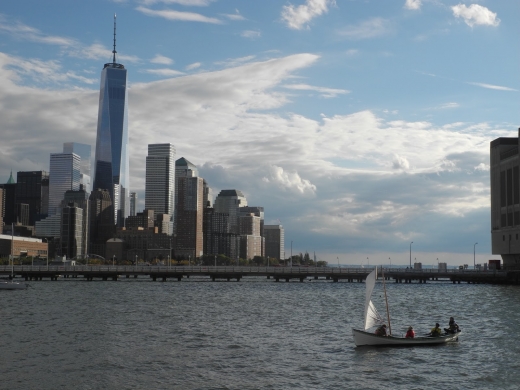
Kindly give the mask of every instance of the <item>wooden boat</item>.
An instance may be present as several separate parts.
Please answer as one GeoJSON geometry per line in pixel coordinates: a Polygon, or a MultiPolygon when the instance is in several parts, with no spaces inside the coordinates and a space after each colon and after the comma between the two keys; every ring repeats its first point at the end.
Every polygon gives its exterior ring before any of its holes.
{"type": "Polygon", "coordinates": [[[383,282],[387,312],[389,332],[389,336],[381,336],[377,335],[372,331],[366,331],[378,325],[382,325],[385,321],[378,312],[371,300],[371,296],[377,280],[377,267],[366,277],[366,289],[364,319],[364,330],[356,329],[352,329],[354,340],[356,346],[406,346],[429,345],[437,345],[457,341],[461,332],[445,334],[438,336],[417,336],[414,338],[396,337],[391,334],[391,326],[386,291],[383,274],[383,282]]]}

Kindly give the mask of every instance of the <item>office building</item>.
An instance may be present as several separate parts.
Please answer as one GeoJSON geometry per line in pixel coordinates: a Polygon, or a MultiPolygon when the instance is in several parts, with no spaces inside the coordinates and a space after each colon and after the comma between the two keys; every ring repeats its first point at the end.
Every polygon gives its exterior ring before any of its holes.
{"type": "Polygon", "coordinates": [[[3,220],[5,211],[4,206],[4,192],[3,188],[0,188],[0,235],[3,231],[3,228],[4,224],[3,220]]]}
{"type": "MultiPolygon", "coordinates": [[[[27,204],[29,208],[28,212],[29,220],[27,224],[28,225],[34,226],[35,221],[40,220],[45,217],[46,217],[48,205],[48,186],[49,174],[44,171],[30,171],[26,172],[17,172],[17,183],[15,192],[16,204],[27,204]]],[[[19,215],[17,219],[21,219],[19,215]]]]}
{"type": "Polygon", "coordinates": [[[216,212],[221,213],[226,213],[229,215],[230,227],[230,232],[232,233],[239,234],[238,222],[239,212],[239,208],[247,206],[247,201],[245,197],[241,191],[232,189],[234,190],[222,190],[219,194],[215,200],[214,207],[216,212]]]}
{"type": "Polygon", "coordinates": [[[130,216],[126,218],[125,227],[128,229],[135,229],[139,228],[150,229],[155,226],[154,215],[154,210],[149,210],[145,209],[143,212],[139,212],[134,216],[130,216]]]}
{"type": "Polygon", "coordinates": [[[114,210],[114,222],[121,227],[129,213],[129,166],[128,143],[128,108],[127,71],[123,65],[116,62],[116,51],[115,16],[114,18],[114,45],[112,62],[105,64],[101,74],[95,159],[94,190],[105,190],[109,191],[114,210]]]}
{"type": "Polygon", "coordinates": [[[175,184],[175,232],[176,236],[175,253],[177,257],[194,259],[203,255],[203,219],[204,201],[203,178],[197,177],[199,169],[185,158],[181,158],[176,161],[175,184]]]}
{"type": "Polygon", "coordinates": [[[80,156],[81,161],[80,164],[80,186],[88,195],[92,190],[91,175],[91,145],[74,142],[68,142],[63,144],[63,153],[74,153],[80,156]]]}
{"type": "Polygon", "coordinates": [[[104,257],[105,255],[105,251],[106,241],[114,236],[115,231],[113,206],[109,191],[98,189],[92,191],[89,197],[89,210],[90,214],[89,223],[90,227],[89,234],[90,238],[89,249],[89,254],[95,254],[104,257]]]}
{"type": "Polygon", "coordinates": [[[284,230],[282,225],[264,225],[265,251],[265,256],[271,258],[275,258],[279,260],[285,260],[284,245],[284,230]]]}
{"type": "Polygon", "coordinates": [[[9,225],[16,223],[16,183],[14,179],[11,171],[10,177],[6,183],[0,184],[0,188],[2,188],[4,193],[3,195],[4,207],[4,216],[3,218],[4,222],[4,226],[9,225]]]}
{"type": "Polygon", "coordinates": [[[174,145],[167,143],[165,144],[152,144],[148,145],[148,155],[146,159],[145,201],[145,209],[154,210],[155,216],[162,214],[169,214],[173,219],[175,196],[175,149],[174,145]]]}
{"type": "Polygon", "coordinates": [[[131,192],[130,195],[130,216],[135,216],[136,214],[138,200],[138,196],[136,192],[131,192]]]}
{"type": "Polygon", "coordinates": [[[73,153],[55,153],[50,155],[49,189],[49,207],[48,214],[51,215],[59,214],[61,202],[63,201],[65,192],[69,190],[79,190],[80,186],[80,157],[73,153]]]}
{"type": "Polygon", "coordinates": [[[64,196],[64,200],[62,203],[62,207],[69,207],[72,205],[82,210],[82,223],[81,250],[77,255],[79,257],[83,257],[88,254],[89,232],[90,205],[89,198],[89,193],[82,189],[77,191],[66,191],[64,196]]]}
{"type": "Polygon", "coordinates": [[[83,242],[83,211],[81,208],[75,207],[73,201],[70,204],[62,208],[61,213],[60,239],[61,249],[60,255],[65,256],[69,259],[80,257],[85,254],[82,246],[83,242]]]}

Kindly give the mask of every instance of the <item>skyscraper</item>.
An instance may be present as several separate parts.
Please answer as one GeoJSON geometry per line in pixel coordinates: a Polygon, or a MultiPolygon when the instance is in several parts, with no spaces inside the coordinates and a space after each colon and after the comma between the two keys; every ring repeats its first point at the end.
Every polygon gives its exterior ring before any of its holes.
{"type": "Polygon", "coordinates": [[[63,144],[63,153],[74,153],[80,156],[81,160],[80,169],[81,177],[81,181],[80,183],[82,188],[86,193],[90,193],[92,191],[91,174],[91,146],[87,144],[83,144],[75,142],[67,142],[63,144]]]}
{"type": "Polygon", "coordinates": [[[131,192],[130,195],[130,216],[136,216],[136,212],[138,199],[138,196],[136,192],[131,192]]]}
{"type": "Polygon", "coordinates": [[[169,143],[164,144],[148,144],[148,155],[146,159],[145,203],[145,209],[154,210],[154,221],[158,214],[167,214],[173,219],[175,196],[175,146],[169,143]]]}
{"type": "Polygon", "coordinates": [[[202,256],[203,252],[203,201],[204,199],[203,178],[197,177],[198,173],[197,167],[184,158],[179,158],[175,164],[176,169],[175,176],[175,225],[176,241],[175,252],[176,256],[196,258],[202,256]]]}
{"type": "Polygon", "coordinates": [[[64,197],[65,192],[69,190],[79,190],[80,186],[80,157],[73,153],[55,153],[50,155],[49,189],[49,208],[48,212],[49,216],[61,213],[60,212],[60,205],[64,197]]]}
{"type": "Polygon", "coordinates": [[[95,159],[95,169],[94,190],[101,189],[108,190],[113,203],[116,224],[122,226],[125,218],[129,212],[129,170],[128,139],[128,104],[127,81],[127,71],[123,65],[116,62],[116,24],[114,15],[114,30],[113,61],[105,64],[101,74],[95,159]]]}
{"type": "Polygon", "coordinates": [[[48,186],[46,189],[45,184],[48,184],[49,174],[44,171],[30,171],[26,172],[17,172],[16,201],[17,204],[29,204],[29,223],[27,224],[34,226],[35,221],[42,219],[42,216],[46,216],[47,207],[44,206],[45,196],[46,198],[45,191],[48,191],[48,186]]]}
{"type": "Polygon", "coordinates": [[[264,225],[265,241],[265,256],[276,259],[281,260],[285,259],[284,246],[284,230],[282,225],[264,225]]]}

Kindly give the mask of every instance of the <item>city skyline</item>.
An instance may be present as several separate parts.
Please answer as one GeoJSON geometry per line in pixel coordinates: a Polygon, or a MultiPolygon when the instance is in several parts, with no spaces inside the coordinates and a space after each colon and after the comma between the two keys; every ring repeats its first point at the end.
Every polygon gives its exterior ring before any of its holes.
{"type": "Polygon", "coordinates": [[[266,223],[284,225],[286,254],[307,251],[332,264],[388,263],[407,264],[410,249],[412,260],[432,265],[438,259],[452,264],[471,263],[477,241],[477,263],[493,258],[490,253],[489,143],[497,137],[516,136],[518,108],[517,51],[512,50],[519,28],[514,17],[520,9],[516,2],[404,0],[388,3],[295,0],[291,3],[190,0],[102,2],[46,6],[28,0],[2,6],[0,10],[0,33],[4,40],[0,53],[0,78],[4,88],[0,93],[3,141],[0,150],[0,182],[6,182],[10,172],[48,170],[48,158],[66,140],[95,146],[99,77],[102,64],[112,60],[112,17],[118,15],[118,60],[128,68],[130,191],[138,193],[140,211],[144,206],[146,144],[173,143],[178,154],[193,162],[216,195],[221,190],[234,188],[243,192],[250,204],[264,206],[266,223]]]}

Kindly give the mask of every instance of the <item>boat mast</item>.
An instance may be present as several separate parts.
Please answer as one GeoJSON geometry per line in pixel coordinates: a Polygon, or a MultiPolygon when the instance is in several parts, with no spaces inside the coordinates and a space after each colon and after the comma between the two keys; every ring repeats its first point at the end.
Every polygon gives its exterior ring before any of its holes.
{"type": "Polygon", "coordinates": [[[385,278],[384,273],[383,266],[381,266],[381,270],[382,274],[384,291],[385,297],[386,306],[387,316],[389,328],[389,334],[391,335],[392,333],[391,328],[391,324],[390,319],[388,302],[386,289],[385,278]]]}

